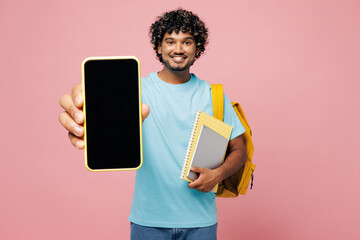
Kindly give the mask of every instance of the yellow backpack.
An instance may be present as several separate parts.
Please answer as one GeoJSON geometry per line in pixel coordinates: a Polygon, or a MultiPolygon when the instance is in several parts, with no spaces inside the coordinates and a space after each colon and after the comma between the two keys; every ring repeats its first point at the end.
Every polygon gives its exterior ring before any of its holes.
{"type": "MultiPolygon", "coordinates": [[[[218,189],[216,195],[218,197],[223,197],[227,198],[238,197],[239,194],[245,195],[247,191],[251,179],[251,189],[253,184],[253,173],[255,169],[255,164],[252,163],[252,157],[254,148],[251,136],[252,136],[252,132],[249,125],[247,121],[244,113],[239,103],[232,102],[233,107],[239,119],[246,130],[244,134],[242,134],[246,146],[247,152],[247,159],[245,165],[237,172],[232,176],[224,180],[218,185],[218,189]]],[[[214,117],[223,122],[224,105],[224,101],[223,88],[222,84],[212,84],[211,87],[213,107],[214,117]]]]}

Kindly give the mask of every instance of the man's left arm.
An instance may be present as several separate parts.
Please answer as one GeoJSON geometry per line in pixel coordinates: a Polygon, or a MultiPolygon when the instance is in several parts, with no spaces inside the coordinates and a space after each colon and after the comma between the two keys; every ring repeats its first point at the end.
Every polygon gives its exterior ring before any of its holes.
{"type": "Polygon", "coordinates": [[[219,167],[213,170],[205,168],[198,168],[194,167],[190,170],[199,173],[199,178],[194,181],[188,185],[190,189],[191,188],[203,192],[210,192],[218,183],[234,174],[245,164],[247,157],[246,147],[243,138],[241,134],[240,136],[236,137],[229,141],[227,152],[227,156],[223,164],[219,167]]]}

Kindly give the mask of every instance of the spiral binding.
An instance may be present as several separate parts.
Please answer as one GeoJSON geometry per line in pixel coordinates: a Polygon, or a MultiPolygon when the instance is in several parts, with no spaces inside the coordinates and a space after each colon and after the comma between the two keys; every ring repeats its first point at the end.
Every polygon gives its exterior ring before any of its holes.
{"type": "Polygon", "coordinates": [[[194,121],[193,126],[189,140],[188,146],[186,152],[182,169],[180,176],[181,179],[185,179],[186,176],[185,176],[189,166],[190,160],[190,153],[193,145],[194,137],[195,132],[198,125],[198,120],[201,112],[199,111],[197,111],[194,121]]]}

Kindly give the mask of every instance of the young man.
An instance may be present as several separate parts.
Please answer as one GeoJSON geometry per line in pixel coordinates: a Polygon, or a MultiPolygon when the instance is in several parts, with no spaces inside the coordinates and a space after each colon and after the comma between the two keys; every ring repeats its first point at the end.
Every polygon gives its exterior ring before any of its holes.
{"type": "MultiPolygon", "coordinates": [[[[228,148],[228,153],[224,163],[218,169],[193,168],[192,170],[199,173],[199,178],[190,184],[179,178],[196,110],[201,110],[213,116],[210,85],[189,72],[190,68],[195,61],[204,51],[207,43],[208,31],[203,22],[192,12],[179,9],[166,13],[157,19],[150,29],[151,42],[159,60],[164,64],[162,71],[152,73],[142,79],[143,125],[143,151],[144,161],[143,165],[137,172],[132,206],[129,218],[131,225],[131,239],[216,239],[217,225],[217,212],[215,202],[215,194],[211,191],[217,183],[230,176],[244,165],[246,158],[246,152],[243,140],[241,135],[245,130],[238,119],[228,98],[225,95],[224,114],[224,121],[233,127],[228,148]]],[[[80,149],[84,148],[83,137],[83,123],[81,85],[77,84],[72,91],[72,95],[65,95],[61,97],[60,104],[65,110],[59,117],[62,124],[69,132],[69,137],[73,145],[80,149]]]]}

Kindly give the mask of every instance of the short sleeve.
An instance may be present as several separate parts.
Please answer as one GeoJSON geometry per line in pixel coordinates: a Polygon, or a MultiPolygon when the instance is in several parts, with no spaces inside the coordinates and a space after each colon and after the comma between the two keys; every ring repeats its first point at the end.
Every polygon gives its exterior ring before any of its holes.
{"type": "Polygon", "coordinates": [[[232,104],[226,95],[224,93],[224,122],[232,126],[233,128],[230,138],[230,140],[231,140],[236,137],[237,137],[242,134],[246,131],[244,127],[241,123],[238,117],[233,108],[232,104]]]}
{"type": "Polygon", "coordinates": [[[148,80],[145,78],[141,78],[141,102],[146,104],[150,106],[150,102],[149,99],[148,94],[150,91],[149,92],[148,80]]]}

